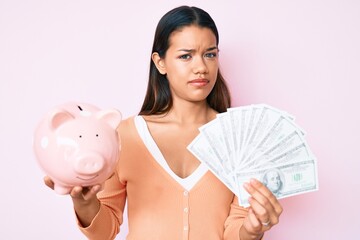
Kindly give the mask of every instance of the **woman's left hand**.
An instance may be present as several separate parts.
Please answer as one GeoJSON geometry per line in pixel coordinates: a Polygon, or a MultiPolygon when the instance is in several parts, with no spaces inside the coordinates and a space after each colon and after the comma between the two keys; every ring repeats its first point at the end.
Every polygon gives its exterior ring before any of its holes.
{"type": "Polygon", "coordinates": [[[240,230],[240,239],[244,240],[247,239],[259,239],[263,236],[264,232],[268,230],[279,222],[279,218],[283,210],[282,206],[280,204],[277,199],[270,190],[266,187],[259,181],[255,179],[251,179],[249,183],[245,183],[244,186],[246,190],[251,196],[249,199],[250,208],[249,209],[249,213],[242,226],[240,230]]]}

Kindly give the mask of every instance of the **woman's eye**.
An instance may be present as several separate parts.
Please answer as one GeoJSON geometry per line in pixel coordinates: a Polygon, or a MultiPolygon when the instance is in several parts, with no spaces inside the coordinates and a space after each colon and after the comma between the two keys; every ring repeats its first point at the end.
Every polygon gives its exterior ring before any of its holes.
{"type": "Polygon", "coordinates": [[[186,60],[191,58],[192,57],[188,54],[183,54],[185,55],[182,55],[178,58],[186,60]]]}
{"type": "Polygon", "coordinates": [[[215,53],[206,53],[205,56],[207,58],[214,58],[218,55],[215,53]]]}

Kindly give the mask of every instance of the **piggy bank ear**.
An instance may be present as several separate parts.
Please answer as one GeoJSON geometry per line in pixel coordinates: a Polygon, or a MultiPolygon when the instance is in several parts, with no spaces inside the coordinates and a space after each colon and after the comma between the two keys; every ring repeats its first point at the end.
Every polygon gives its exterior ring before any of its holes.
{"type": "Polygon", "coordinates": [[[75,117],[68,112],[64,110],[58,109],[50,113],[49,121],[49,125],[51,129],[55,130],[56,129],[61,125],[68,121],[73,120],[75,117]]]}
{"type": "Polygon", "coordinates": [[[116,129],[120,122],[122,118],[122,116],[120,112],[118,110],[114,109],[109,109],[111,110],[103,110],[96,113],[96,117],[99,119],[103,120],[109,124],[113,129],[116,129]]]}

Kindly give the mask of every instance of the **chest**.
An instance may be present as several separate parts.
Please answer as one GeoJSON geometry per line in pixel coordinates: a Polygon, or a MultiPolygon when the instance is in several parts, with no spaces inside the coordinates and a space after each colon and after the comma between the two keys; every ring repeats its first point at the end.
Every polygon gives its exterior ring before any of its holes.
{"type": "Polygon", "coordinates": [[[171,170],[178,176],[182,178],[185,178],[193,173],[200,164],[200,161],[187,150],[187,147],[193,139],[197,136],[198,132],[198,128],[194,127],[183,127],[169,126],[164,129],[155,130],[157,129],[150,130],[153,138],[158,147],[171,170]]]}

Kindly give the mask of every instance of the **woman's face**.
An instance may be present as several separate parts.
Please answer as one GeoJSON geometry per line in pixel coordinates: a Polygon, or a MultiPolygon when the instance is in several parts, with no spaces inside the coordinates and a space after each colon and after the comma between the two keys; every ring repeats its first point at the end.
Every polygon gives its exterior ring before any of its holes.
{"type": "Polygon", "coordinates": [[[216,38],[212,31],[208,28],[203,28],[193,25],[184,27],[177,31],[175,31],[170,35],[169,46],[164,58],[159,61],[159,65],[163,72],[159,71],[163,74],[166,74],[170,87],[174,102],[178,100],[184,100],[194,102],[202,101],[206,99],[215,84],[218,72],[218,49],[216,43],[216,38]]]}

